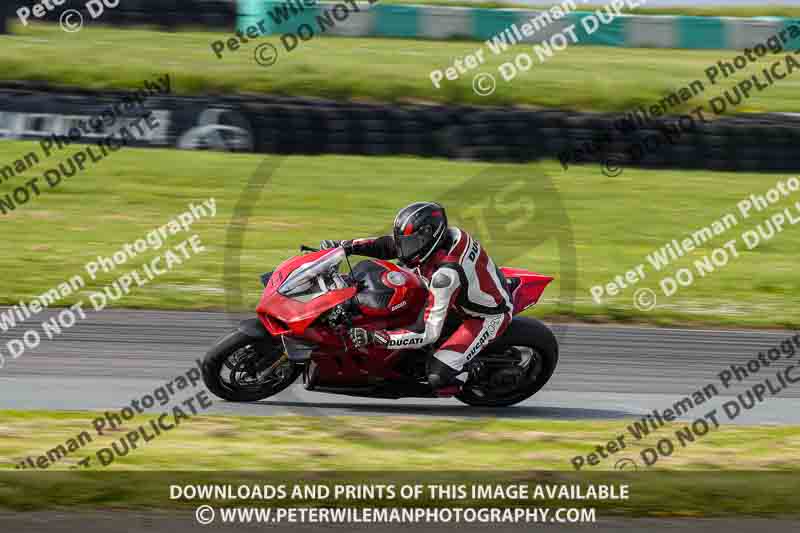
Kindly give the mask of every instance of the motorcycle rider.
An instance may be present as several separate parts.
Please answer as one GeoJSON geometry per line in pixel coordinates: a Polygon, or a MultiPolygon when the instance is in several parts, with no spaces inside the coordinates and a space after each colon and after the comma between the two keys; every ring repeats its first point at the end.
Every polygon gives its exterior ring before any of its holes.
{"type": "Polygon", "coordinates": [[[325,240],[320,244],[323,249],[342,246],[348,255],[353,254],[388,260],[397,259],[406,267],[415,268],[428,285],[429,292],[420,327],[387,331],[352,328],[349,333],[353,344],[357,347],[373,344],[395,349],[416,349],[438,341],[449,312],[454,310],[463,321],[450,337],[443,342],[428,360],[427,375],[429,383],[439,396],[451,396],[457,393],[467,378],[464,368],[488,343],[502,334],[512,319],[512,303],[503,275],[479,243],[466,232],[455,227],[449,227],[444,207],[434,202],[416,202],[400,210],[394,220],[392,235],[341,241],[325,240]]]}

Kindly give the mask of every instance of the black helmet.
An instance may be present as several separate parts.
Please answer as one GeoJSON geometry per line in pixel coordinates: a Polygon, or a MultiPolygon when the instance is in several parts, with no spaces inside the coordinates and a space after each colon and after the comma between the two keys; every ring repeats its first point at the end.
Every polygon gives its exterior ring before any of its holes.
{"type": "Polygon", "coordinates": [[[397,215],[394,221],[393,234],[398,257],[402,262],[408,265],[416,265],[428,258],[444,241],[448,226],[444,208],[439,204],[431,202],[416,202],[402,209],[397,215]]]}

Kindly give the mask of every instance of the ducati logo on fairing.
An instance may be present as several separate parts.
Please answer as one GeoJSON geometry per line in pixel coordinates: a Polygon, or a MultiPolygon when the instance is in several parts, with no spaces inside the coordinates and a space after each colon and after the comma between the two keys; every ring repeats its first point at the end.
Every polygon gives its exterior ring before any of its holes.
{"type": "Polygon", "coordinates": [[[420,344],[422,343],[423,339],[420,338],[416,339],[411,339],[393,340],[388,343],[388,347],[400,346],[404,346],[420,344]]]}
{"type": "Polygon", "coordinates": [[[404,301],[392,307],[391,310],[393,312],[407,305],[407,301],[404,301]]]}

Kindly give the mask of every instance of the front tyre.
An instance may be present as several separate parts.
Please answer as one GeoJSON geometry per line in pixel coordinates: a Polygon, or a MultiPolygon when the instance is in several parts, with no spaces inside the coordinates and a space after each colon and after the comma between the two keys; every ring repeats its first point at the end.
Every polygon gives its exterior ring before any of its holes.
{"type": "Polygon", "coordinates": [[[540,321],[529,317],[515,317],[504,334],[477,356],[478,364],[481,365],[480,378],[476,380],[471,377],[455,398],[471,406],[490,407],[502,407],[514,405],[529,398],[539,391],[549,380],[555,370],[558,360],[558,343],[552,331],[540,321]]]}
{"type": "Polygon", "coordinates": [[[282,346],[271,339],[255,339],[238,330],[223,338],[209,350],[203,361],[203,377],[206,387],[218,397],[235,402],[248,402],[257,401],[277,394],[293,383],[302,371],[302,367],[285,358],[282,346]]]}

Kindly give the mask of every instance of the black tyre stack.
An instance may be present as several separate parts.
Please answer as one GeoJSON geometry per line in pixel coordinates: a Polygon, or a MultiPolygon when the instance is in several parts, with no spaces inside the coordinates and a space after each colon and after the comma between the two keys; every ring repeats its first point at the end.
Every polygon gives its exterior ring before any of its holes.
{"type": "MultiPolygon", "coordinates": [[[[800,119],[790,115],[761,115],[720,119],[706,124],[697,121],[694,127],[682,129],[678,117],[669,117],[624,128],[618,126],[621,115],[549,110],[430,105],[395,105],[329,101],[321,99],[264,97],[260,99],[248,98],[244,104],[256,134],[255,147],[256,152],[288,154],[331,154],[377,156],[408,155],[428,157],[519,163],[544,159],[556,159],[565,151],[580,152],[580,158],[569,164],[601,163],[610,158],[626,166],[649,168],[702,169],[726,171],[766,171],[783,172],[800,170],[800,153],[795,148],[800,140],[800,119]]],[[[224,98],[228,102],[242,102],[235,98],[224,98]]]]}
{"type": "MultiPolygon", "coordinates": [[[[568,164],[601,163],[609,159],[627,167],[693,169],[727,171],[800,172],[800,117],[793,114],[763,114],[721,118],[706,123],[670,117],[644,122],[621,123],[622,115],[508,107],[487,108],[467,106],[342,102],[323,99],[267,96],[219,96],[175,96],[151,97],[147,106],[169,117],[171,143],[185,131],[208,123],[209,115],[200,118],[205,109],[228,109],[236,111],[237,120],[229,124],[227,117],[221,125],[251,129],[253,150],[260,153],[383,156],[407,155],[425,157],[520,163],[545,159],[557,159],[564,154],[574,154],[568,164]]],[[[87,90],[55,89],[42,83],[7,82],[5,88],[0,87],[0,111],[33,112],[37,109],[27,103],[35,98],[59,104],[50,112],[67,115],[84,114],[99,103],[122,98],[122,94],[87,90]]]]}

